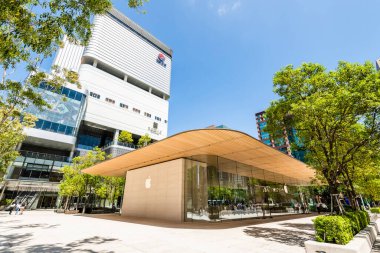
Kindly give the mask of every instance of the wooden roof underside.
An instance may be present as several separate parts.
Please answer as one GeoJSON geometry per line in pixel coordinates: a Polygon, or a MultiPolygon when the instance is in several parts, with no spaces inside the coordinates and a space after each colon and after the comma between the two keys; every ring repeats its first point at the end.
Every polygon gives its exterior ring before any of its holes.
{"type": "Polygon", "coordinates": [[[286,178],[291,178],[304,184],[310,182],[314,175],[314,170],[303,163],[279,151],[244,133],[238,131],[226,129],[200,129],[198,130],[191,130],[177,134],[142,148],[117,157],[100,163],[82,171],[88,174],[110,176],[125,176],[126,171],[180,158],[184,158],[199,155],[213,155],[221,157],[254,167],[268,172],[272,172],[278,175],[282,175],[286,182],[286,178]]]}

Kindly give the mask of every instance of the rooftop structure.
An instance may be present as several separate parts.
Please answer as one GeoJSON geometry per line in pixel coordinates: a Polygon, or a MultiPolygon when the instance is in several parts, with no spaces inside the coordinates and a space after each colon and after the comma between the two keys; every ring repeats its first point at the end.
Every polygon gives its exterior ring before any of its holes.
{"type": "Polygon", "coordinates": [[[265,214],[265,206],[278,214],[286,214],[293,213],[290,205],[304,201],[303,193],[297,190],[299,185],[309,185],[314,175],[314,171],[305,164],[266,145],[246,134],[235,130],[211,128],[183,132],[154,143],[148,146],[100,163],[90,168],[83,170],[83,172],[95,175],[126,177],[126,185],[122,211],[122,215],[164,219],[180,221],[197,220],[233,219],[233,211],[239,209],[241,218],[252,218],[265,214]]]}

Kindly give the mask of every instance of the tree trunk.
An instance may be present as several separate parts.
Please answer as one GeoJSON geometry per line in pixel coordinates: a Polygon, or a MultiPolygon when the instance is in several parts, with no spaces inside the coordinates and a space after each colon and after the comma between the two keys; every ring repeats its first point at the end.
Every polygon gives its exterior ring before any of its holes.
{"type": "Polygon", "coordinates": [[[3,199],[5,190],[7,185],[7,181],[4,181],[2,190],[0,196],[0,201],[3,199]]]}
{"type": "Polygon", "coordinates": [[[67,208],[68,206],[69,198],[67,195],[66,197],[64,210],[68,210],[67,208]]]}

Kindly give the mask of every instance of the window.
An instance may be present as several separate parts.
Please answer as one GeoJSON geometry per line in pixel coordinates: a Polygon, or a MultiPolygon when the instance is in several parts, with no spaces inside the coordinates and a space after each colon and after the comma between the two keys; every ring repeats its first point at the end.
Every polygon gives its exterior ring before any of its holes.
{"type": "Polygon", "coordinates": [[[122,103],[120,103],[120,107],[126,109],[128,109],[128,105],[126,105],[122,103]]]}
{"type": "Polygon", "coordinates": [[[140,114],[140,110],[136,108],[133,108],[133,112],[140,114]]]}
{"type": "Polygon", "coordinates": [[[153,128],[156,129],[158,128],[158,123],[156,122],[153,123],[153,128]]]}
{"type": "Polygon", "coordinates": [[[169,121],[166,120],[163,122],[167,123],[169,121]]]}
{"type": "Polygon", "coordinates": [[[155,115],[155,120],[160,121],[161,121],[161,118],[156,116],[155,115]]]}
{"type": "Polygon", "coordinates": [[[147,118],[151,118],[151,114],[150,114],[146,112],[144,112],[144,116],[149,117],[147,118]]]}
{"type": "Polygon", "coordinates": [[[94,97],[95,98],[100,99],[100,95],[93,92],[90,92],[90,96],[94,97]]]}
{"type": "Polygon", "coordinates": [[[112,104],[115,104],[115,100],[108,98],[106,98],[105,101],[112,104]]]}

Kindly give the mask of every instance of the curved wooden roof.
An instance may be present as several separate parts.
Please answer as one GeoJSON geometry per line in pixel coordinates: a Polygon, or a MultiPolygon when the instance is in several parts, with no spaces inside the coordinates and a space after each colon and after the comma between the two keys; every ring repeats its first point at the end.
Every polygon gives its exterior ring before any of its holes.
{"type": "MultiPolygon", "coordinates": [[[[125,176],[126,171],[180,158],[185,158],[200,155],[213,155],[221,157],[260,169],[265,171],[272,172],[285,178],[291,178],[303,184],[309,183],[315,175],[314,170],[303,163],[267,145],[245,133],[239,131],[227,129],[201,129],[182,132],[142,148],[100,163],[83,170],[83,172],[94,175],[113,176],[125,176]]],[[[287,180],[282,180],[286,183],[287,180]]]]}

